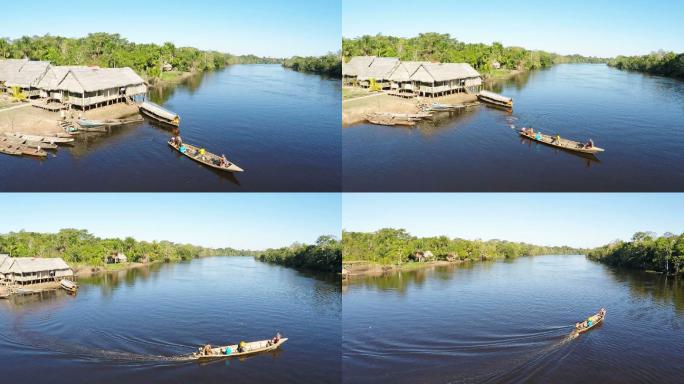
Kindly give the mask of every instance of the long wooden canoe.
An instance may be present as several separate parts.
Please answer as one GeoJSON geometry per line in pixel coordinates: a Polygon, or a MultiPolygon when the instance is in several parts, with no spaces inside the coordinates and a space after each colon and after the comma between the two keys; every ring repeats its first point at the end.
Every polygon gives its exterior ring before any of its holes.
{"type": "Polygon", "coordinates": [[[76,122],[82,127],[87,128],[114,126],[123,125],[143,121],[143,118],[139,115],[134,115],[136,116],[120,119],[94,120],[84,119],[80,119],[76,122]]]}
{"type": "Polygon", "coordinates": [[[34,141],[26,140],[15,137],[0,137],[0,143],[10,144],[21,145],[27,146],[32,148],[51,149],[56,149],[58,148],[56,144],[34,141]]]}
{"type": "Polygon", "coordinates": [[[50,136],[34,135],[19,133],[5,133],[5,136],[14,137],[20,138],[25,140],[42,142],[49,143],[69,143],[75,140],[71,137],[65,132],[63,137],[61,134],[56,134],[56,136],[50,136]]]}
{"type": "Polygon", "coordinates": [[[567,150],[581,153],[592,154],[600,153],[606,151],[603,149],[595,146],[591,147],[586,147],[585,144],[576,141],[560,138],[560,142],[557,142],[556,138],[550,135],[540,134],[541,140],[536,139],[536,133],[530,134],[521,130],[519,133],[522,137],[554,147],[567,150]]]}
{"type": "Polygon", "coordinates": [[[2,153],[10,155],[22,155],[22,151],[20,150],[18,145],[14,144],[12,144],[0,143],[0,153],[2,153]]]}
{"type": "Polygon", "coordinates": [[[599,324],[602,323],[605,317],[606,312],[602,315],[598,313],[593,316],[597,317],[597,320],[593,322],[591,326],[585,328],[575,329],[570,335],[576,337],[583,333],[587,332],[591,329],[595,327],[599,324]]]}
{"type": "Polygon", "coordinates": [[[196,352],[190,356],[190,359],[201,360],[221,359],[222,358],[244,356],[270,351],[277,349],[289,339],[287,338],[281,338],[278,343],[273,344],[272,340],[264,340],[246,343],[243,352],[238,352],[238,345],[231,345],[212,348],[212,354],[202,354],[200,347],[200,352],[196,352]],[[226,354],[226,350],[228,350],[229,354],[226,354]]]}
{"type": "Polygon", "coordinates": [[[205,150],[205,154],[200,156],[200,148],[186,143],[182,144],[181,148],[178,147],[170,141],[167,143],[173,148],[184,155],[200,163],[215,169],[230,172],[243,172],[244,170],[235,164],[229,161],[226,166],[221,166],[220,161],[221,157],[205,150]]]}
{"type": "Polygon", "coordinates": [[[3,153],[16,155],[18,154],[31,156],[38,157],[47,157],[47,152],[41,149],[33,148],[24,145],[13,143],[2,143],[3,153]],[[19,151],[21,153],[15,153],[19,151]]]}
{"type": "Polygon", "coordinates": [[[164,108],[154,103],[150,102],[144,102],[139,105],[139,109],[142,114],[157,121],[177,127],[180,125],[180,119],[179,115],[164,108]]]}
{"type": "Polygon", "coordinates": [[[60,286],[67,291],[71,293],[76,293],[78,289],[78,285],[72,281],[66,279],[62,279],[60,282],[60,286]]]}

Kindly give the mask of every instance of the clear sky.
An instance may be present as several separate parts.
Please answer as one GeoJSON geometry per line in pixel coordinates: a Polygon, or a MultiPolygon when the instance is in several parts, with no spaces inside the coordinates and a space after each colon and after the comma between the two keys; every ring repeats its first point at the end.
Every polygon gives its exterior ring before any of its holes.
{"type": "Polygon", "coordinates": [[[412,37],[424,32],[448,33],[462,41],[477,43],[491,43],[498,40],[507,46],[520,46],[530,49],[537,49],[566,54],[579,53],[585,55],[612,57],[619,55],[647,54],[660,49],[684,52],[684,0],[581,0],[561,1],[539,0],[489,0],[485,1],[457,0],[343,0],[343,18],[342,27],[344,37],[352,38],[367,34],[381,34],[405,37],[412,37]]]}
{"type": "Polygon", "coordinates": [[[272,0],[204,0],[198,1],[176,0],[126,0],[108,1],[76,0],[45,0],[41,1],[3,1],[1,6],[2,22],[0,26],[0,37],[16,37],[48,34],[70,37],[82,37],[92,32],[118,33],[136,43],[162,43],[170,40],[178,46],[188,46],[237,54],[255,54],[260,56],[285,57],[296,55],[319,55],[340,50],[341,22],[341,0],[300,0],[294,1],[272,0]]]}
{"type": "Polygon", "coordinates": [[[442,235],[467,239],[497,239],[526,242],[541,245],[568,245],[578,247],[593,247],[606,244],[615,239],[629,240],[636,231],[651,231],[661,234],[668,231],[678,234],[684,232],[684,196],[680,194],[502,194],[457,194],[343,194],[343,226],[344,230],[368,232],[388,227],[405,229],[414,235],[423,237],[442,235]]]}
{"type": "Polygon", "coordinates": [[[341,233],[341,198],[339,194],[269,194],[249,193],[193,194],[151,193],[133,194],[52,194],[2,194],[0,201],[0,233],[23,230],[38,232],[55,232],[63,228],[86,229],[100,237],[122,237],[130,236],[145,241],[164,240],[213,247],[230,247],[244,249],[261,249],[291,245],[294,241],[312,243],[321,235],[333,235],[339,237],[341,233]]]}

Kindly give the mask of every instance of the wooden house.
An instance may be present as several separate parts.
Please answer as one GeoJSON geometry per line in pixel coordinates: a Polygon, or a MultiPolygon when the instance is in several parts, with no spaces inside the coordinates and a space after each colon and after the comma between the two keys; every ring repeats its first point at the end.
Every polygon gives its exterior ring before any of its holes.
{"type": "Polygon", "coordinates": [[[65,71],[58,71],[47,81],[43,85],[44,94],[52,99],[56,100],[75,108],[86,110],[126,101],[137,96],[144,95],[147,91],[147,83],[130,68],[95,68],[73,67],[65,71]]]}
{"type": "Polygon", "coordinates": [[[342,67],[343,83],[346,85],[357,85],[359,73],[365,73],[365,72],[375,59],[375,56],[358,56],[356,57],[352,57],[347,63],[343,62],[342,67]]]}
{"type": "Polygon", "coordinates": [[[38,84],[45,74],[51,67],[49,62],[41,61],[17,60],[5,60],[0,63],[0,81],[4,92],[9,93],[13,92],[13,88],[18,87],[27,98],[36,98],[40,96],[40,91],[38,84]]]}
{"type": "Polygon", "coordinates": [[[420,96],[429,97],[436,97],[461,92],[465,92],[474,93],[480,90],[482,83],[481,75],[471,66],[465,63],[424,63],[414,72],[410,79],[413,84],[414,92],[420,96]]]}
{"type": "Polygon", "coordinates": [[[64,278],[72,278],[74,274],[72,270],[62,258],[37,258],[23,257],[19,258],[5,257],[0,264],[0,276],[2,276],[2,281],[6,284],[28,285],[38,283],[58,281],[64,278]]]}
{"type": "Polygon", "coordinates": [[[51,66],[49,69],[37,85],[40,90],[40,97],[49,102],[52,101],[61,102],[63,97],[63,92],[59,90],[58,86],[70,70],[86,70],[90,67],[84,66],[51,66]]]}
{"type": "Polygon", "coordinates": [[[127,262],[127,257],[124,253],[120,252],[114,252],[112,253],[106,257],[106,263],[108,264],[123,263],[127,262]]]}
{"type": "Polygon", "coordinates": [[[414,94],[414,85],[410,77],[416,72],[421,65],[430,63],[426,62],[414,61],[404,61],[397,64],[389,75],[390,89],[394,92],[398,94],[406,93],[410,94],[414,94]]]}
{"type": "Polygon", "coordinates": [[[357,82],[360,86],[367,88],[370,86],[373,81],[382,89],[390,89],[390,84],[389,77],[395,68],[399,63],[399,58],[382,58],[376,57],[368,67],[358,71],[357,82]]]}
{"type": "Polygon", "coordinates": [[[434,254],[430,251],[416,251],[416,252],[411,255],[410,255],[409,259],[418,262],[425,262],[430,261],[434,259],[434,254]]]}

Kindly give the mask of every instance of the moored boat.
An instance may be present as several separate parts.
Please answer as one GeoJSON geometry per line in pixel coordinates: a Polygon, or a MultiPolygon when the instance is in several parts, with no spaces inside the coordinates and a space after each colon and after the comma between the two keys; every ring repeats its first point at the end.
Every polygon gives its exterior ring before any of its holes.
{"type": "Polygon", "coordinates": [[[23,151],[19,150],[18,146],[14,144],[10,144],[0,143],[0,153],[2,153],[10,155],[22,155],[22,152],[23,151]]]}
{"type": "Polygon", "coordinates": [[[71,293],[76,293],[78,289],[78,285],[74,282],[66,279],[62,279],[60,282],[60,287],[71,293]]]}
{"type": "Polygon", "coordinates": [[[15,137],[20,138],[25,140],[41,142],[57,144],[64,143],[69,143],[75,141],[70,135],[65,132],[64,134],[56,134],[55,136],[51,136],[35,135],[19,133],[5,133],[5,136],[11,137],[15,137]]]}
{"type": "Polygon", "coordinates": [[[571,334],[571,337],[576,337],[583,333],[588,331],[603,322],[604,319],[607,312],[604,308],[601,308],[597,314],[591,316],[586,320],[576,324],[575,328],[571,334]]]}
{"type": "Polygon", "coordinates": [[[90,128],[103,127],[123,125],[132,123],[137,122],[143,121],[143,119],[140,115],[136,115],[136,116],[120,119],[95,120],[83,119],[79,119],[77,122],[80,127],[85,128],[90,128]]]}
{"type": "Polygon", "coordinates": [[[32,148],[49,149],[56,149],[58,148],[56,144],[34,141],[26,140],[14,137],[0,137],[0,143],[22,145],[32,148]]]}
{"type": "Polygon", "coordinates": [[[201,149],[190,144],[184,143],[179,147],[171,141],[167,143],[173,148],[184,155],[198,162],[213,168],[216,169],[229,172],[243,172],[244,170],[235,164],[229,161],[222,165],[221,157],[205,150],[203,155],[201,149]]]}
{"type": "Polygon", "coordinates": [[[273,340],[263,340],[245,343],[241,353],[239,350],[239,344],[211,348],[210,351],[205,352],[203,348],[188,357],[191,359],[198,360],[208,360],[251,355],[274,350],[278,348],[286,342],[289,338],[280,338],[275,344],[273,340]]]}
{"type": "Polygon", "coordinates": [[[488,104],[509,109],[513,107],[513,99],[508,97],[503,96],[495,93],[483,90],[479,92],[477,96],[480,101],[488,104]]]}
{"type": "Polygon", "coordinates": [[[179,115],[160,106],[154,103],[150,102],[144,102],[139,105],[140,112],[146,116],[154,120],[177,127],[180,125],[180,119],[179,115]]]}
{"type": "Polygon", "coordinates": [[[554,147],[570,151],[588,154],[594,154],[606,151],[605,150],[596,146],[562,138],[559,139],[556,137],[529,130],[524,128],[518,132],[522,137],[554,147]],[[539,138],[536,136],[539,135],[539,138]]]}

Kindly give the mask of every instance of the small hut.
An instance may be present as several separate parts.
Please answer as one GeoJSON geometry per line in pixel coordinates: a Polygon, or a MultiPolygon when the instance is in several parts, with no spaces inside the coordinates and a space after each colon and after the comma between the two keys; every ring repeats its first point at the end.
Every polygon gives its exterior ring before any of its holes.
{"type": "Polygon", "coordinates": [[[429,64],[428,62],[412,61],[407,61],[405,62],[401,62],[395,66],[388,78],[390,82],[390,89],[395,93],[399,95],[406,94],[412,95],[414,91],[413,81],[411,81],[411,77],[418,69],[422,64],[429,64]]]}
{"type": "Polygon", "coordinates": [[[64,278],[69,278],[73,277],[73,272],[63,259],[59,258],[33,258],[27,257],[17,258],[5,257],[0,265],[0,273],[5,284],[10,284],[27,285],[48,282],[57,281],[64,278]]]}
{"type": "Polygon", "coordinates": [[[356,85],[358,80],[359,73],[365,73],[376,57],[374,56],[357,56],[352,58],[346,63],[343,62],[342,67],[343,83],[346,85],[356,85]]]}
{"type": "Polygon", "coordinates": [[[365,70],[358,73],[357,80],[359,85],[363,87],[370,87],[372,80],[382,89],[386,89],[390,88],[390,84],[389,77],[395,68],[399,63],[399,58],[387,58],[383,57],[381,58],[375,58],[369,66],[365,70]]]}
{"type": "Polygon", "coordinates": [[[11,93],[14,88],[19,88],[26,97],[31,98],[36,98],[40,96],[40,91],[38,84],[50,67],[50,63],[43,61],[15,60],[9,60],[2,64],[0,71],[0,82],[2,82],[5,92],[11,93]]]}
{"type": "Polygon", "coordinates": [[[127,262],[127,257],[124,253],[120,252],[113,252],[107,256],[106,261],[107,264],[112,264],[123,263],[127,262]]]}
{"type": "Polygon", "coordinates": [[[491,67],[494,69],[501,69],[501,64],[497,61],[495,61],[491,63],[491,67]]]}
{"type": "Polygon", "coordinates": [[[425,262],[430,261],[435,258],[434,257],[433,253],[430,251],[416,251],[416,252],[412,254],[409,258],[410,260],[418,262],[425,262]]]}

